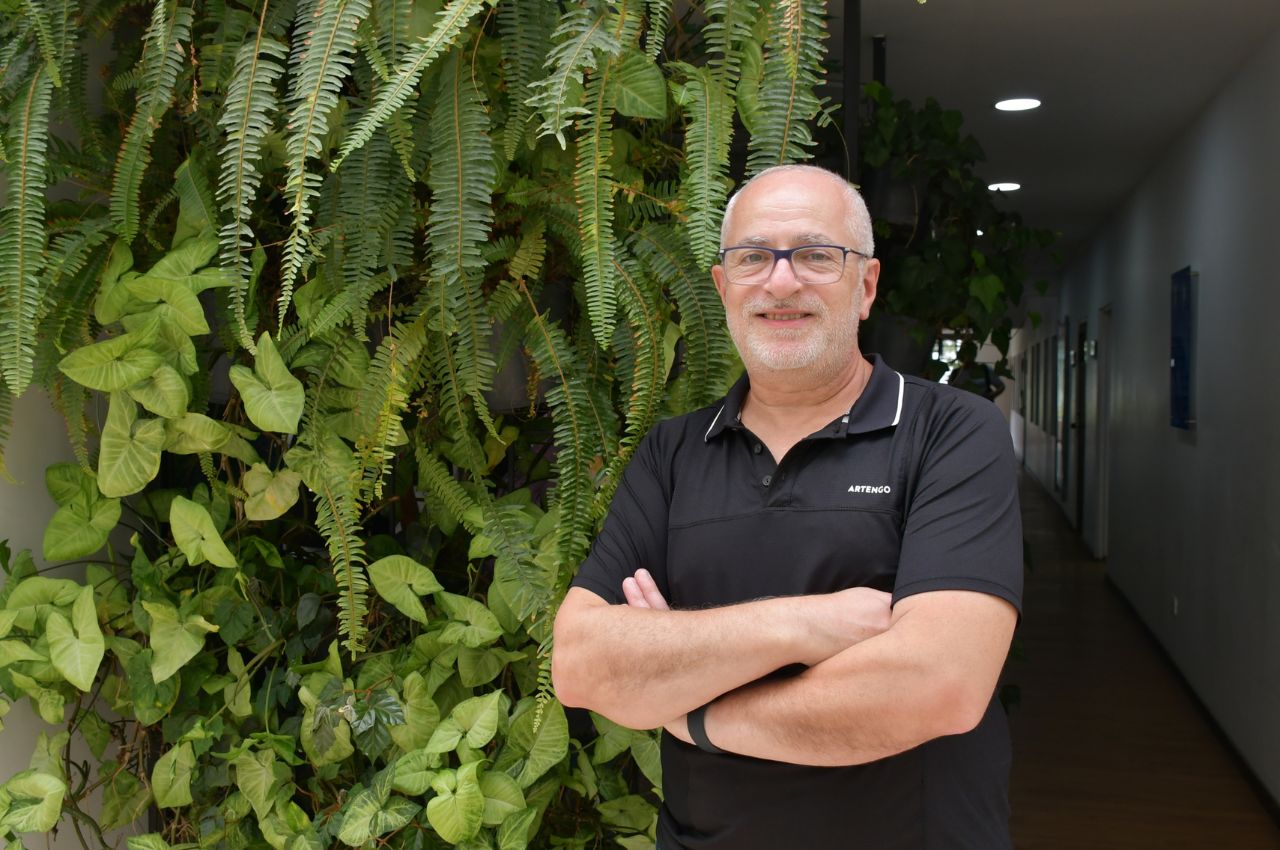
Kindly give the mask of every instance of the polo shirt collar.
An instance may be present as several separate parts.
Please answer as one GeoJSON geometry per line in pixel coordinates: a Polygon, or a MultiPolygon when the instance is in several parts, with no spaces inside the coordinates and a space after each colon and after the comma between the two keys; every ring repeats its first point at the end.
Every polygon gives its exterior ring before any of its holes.
{"type": "MultiPolygon", "coordinates": [[[[868,358],[872,364],[873,370],[867,385],[848,412],[819,431],[815,436],[836,437],[865,433],[896,426],[900,422],[905,390],[905,381],[902,375],[891,368],[876,354],[869,354],[868,358]]],[[[745,371],[725,397],[704,437],[704,442],[715,438],[728,428],[741,428],[741,413],[749,388],[749,379],[745,371]]]]}

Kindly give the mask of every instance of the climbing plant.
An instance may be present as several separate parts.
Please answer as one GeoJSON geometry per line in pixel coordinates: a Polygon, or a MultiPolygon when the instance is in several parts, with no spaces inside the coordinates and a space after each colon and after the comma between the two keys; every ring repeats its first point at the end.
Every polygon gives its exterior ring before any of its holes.
{"type": "Polygon", "coordinates": [[[71,830],[87,848],[107,845],[111,828],[130,826],[129,847],[415,848],[652,847],[660,769],[654,736],[561,708],[548,686],[551,617],[602,518],[632,449],[656,418],[706,404],[724,391],[735,365],[709,275],[735,148],[754,169],[807,156],[818,111],[826,12],[817,0],[560,0],[0,0],[0,149],[6,193],[0,220],[0,442],[16,396],[38,385],[65,415],[76,462],[50,466],[45,481],[58,509],[44,536],[43,560],[83,564],[83,581],[41,575],[31,554],[0,549],[0,714],[25,699],[46,723],[27,768],[0,785],[0,839],[71,830]]]}

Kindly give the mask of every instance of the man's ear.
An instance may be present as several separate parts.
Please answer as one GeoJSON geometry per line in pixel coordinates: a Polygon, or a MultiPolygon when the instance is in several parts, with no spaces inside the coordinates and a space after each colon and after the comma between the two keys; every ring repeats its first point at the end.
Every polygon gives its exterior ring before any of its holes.
{"type": "Polygon", "coordinates": [[[711,268],[712,277],[717,291],[723,303],[725,299],[727,282],[723,266],[718,264],[711,268]]]}
{"type": "Polygon", "coordinates": [[[864,321],[868,318],[871,307],[876,298],[878,282],[881,267],[878,259],[871,258],[865,261],[861,284],[863,288],[860,315],[860,320],[864,321]]]}

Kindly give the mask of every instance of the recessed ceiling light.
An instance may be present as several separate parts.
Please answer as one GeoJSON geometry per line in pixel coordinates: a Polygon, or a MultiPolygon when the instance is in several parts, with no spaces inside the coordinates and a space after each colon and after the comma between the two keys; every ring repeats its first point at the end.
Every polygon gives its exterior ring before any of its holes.
{"type": "Polygon", "coordinates": [[[996,109],[1002,111],[1024,111],[1038,108],[1041,104],[1040,100],[1033,98],[1013,98],[1000,101],[995,104],[996,109]]]}
{"type": "Polygon", "coordinates": [[[984,231],[980,229],[976,229],[976,235],[978,236],[982,236],[984,235],[984,231]]]}
{"type": "Polygon", "coordinates": [[[989,184],[988,189],[993,192],[1011,192],[1019,190],[1022,186],[1018,183],[1012,182],[999,182],[997,183],[989,184]]]}

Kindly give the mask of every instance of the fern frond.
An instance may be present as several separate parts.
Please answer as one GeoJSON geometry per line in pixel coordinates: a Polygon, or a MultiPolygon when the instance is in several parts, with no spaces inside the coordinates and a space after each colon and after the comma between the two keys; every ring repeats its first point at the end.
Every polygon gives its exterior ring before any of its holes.
{"type": "Polygon", "coordinates": [[[607,405],[595,397],[589,383],[577,368],[578,358],[559,327],[538,311],[527,289],[521,286],[533,310],[533,315],[525,332],[527,346],[540,375],[551,384],[545,396],[553,419],[553,436],[557,449],[554,468],[557,483],[551,497],[559,510],[557,525],[557,547],[561,555],[561,566],[579,563],[589,544],[587,533],[593,524],[591,468],[612,454],[607,435],[614,432],[607,405]]]}
{"type": "Polygon", "coordinates": [[[661,403],[666,376],[663,343],[665,322],[660,311],[658,293],[634,260],[624,256],[615,262],[615,271],[620,283],[620,299],[628,320],[626,331],[630,338],[628,371],[630,387],[626,415],[626,435],[621,441],[620,450],[610,462],[616,468],[618,474],[605,478],[615,483],[635,447],[653,425],[661,403]]]}
{"type": "Polygon", "coordinates": [[[36,34],[37,42],[45,63],[45,69],[55,87],[61,87],[62,81],[59,69],[61,57],[61,52],[56,45],[48,17],[42,8],[36,4],[35,0],[22,0],[21,7],[25,16],[31,21],[36,34]]]}
{"type": "Polygon", "coordinates": [[[747,171],[752,174],[771,166],[806,159],[814,142],[808,124],[817,114],[821,105],[813,90],[821,81],[826,36],[823,3],[818,0],[782,0],[773,11],[766,50],[763,77],[758,97],[760,110],[749,144],[747,171]]]}
{"type": "Polygon", "coordinates": [[[685,134],[685,171],[680,189],[680,195],[687,217],[685,225],[689,243],[701,268],[707,270],[713,265],[720,246],[720,227],[723,210],[731,184],[729,168],[734,106],[731,96],[713,70],[707,67],[698,68],[680,63],[678,67],[686,74],[686,80],[678,89],[676,100],[689,118],[685,134]]]}
{"type": "Polygon", "coordinates": [[[9,147],[13,154],[5,171],[11,198],[0,216],[0,372],[12,395],[21,395],[32,378],[37,314],[43,302],[46,284],[40,276],[46,239],[44,221],[48,118],[53,82],[41,66],[12,106],[9,118],[9,147]]]}
{"type": "Polygon", "coordinates": [[[143,177],[150,162],[150,145],[160,119],[168,109],[184,57],[183,45],[190,39],[192,9],[179,6],[171,17],[167,14],[168,0],[156,0],[150,25],[145,35],[138,97],[134,115],[129,125],[117,159],[111,197],[111,216],[125,242],[131,242],[138,232],[139,220],[139,199],[143,177]]]}
{"type": "Polygon", "coordinates": [[[485,536],[493,542],[495,551],[494,582],[503,585],[506,597],[518,619],[525,620],[551,605],[555,588],[555,574],[550,574],[535,561],[537,552],[532,543],[532,519],[520,506],[500,504],[487,498],[482,505],[483,529],[485,536]]]}
{"type": "Polygon", "coordinates": [[[356,443],[356,457],[361,469],[360,498],[367,503],[381,497],[383,479],[390,471],[390,464],[394,456],[391,446],[403,441],[402,416],[408,407],[410,383],[427,338],[425,323],[421,318],[410,323],[396,325],[379,345],[370,365],[357,412],[361,420],[362,432],[356,443]]]}
{"type": "Polygon", "coordinates": [[[758,0],[708,0],[703,9],[708,21],[703,33],[707,43],[708,57],[707,66],[713,71],[726,92],[731,92],[740,75],[742,52],[740,48],[741,43],[754,37],[753,31],[761,13],[758,0]]]}
{"type": "Polygon", "coordinates": [[[109,222],[104,218],[84,219],[71,229],[55,237],[50,244],[44,275],[48,289],[38,332],[39,338],[51,344],[60,356],[75,346],[88,344],[88,320],[99,281],[98,274],[109,252],[107,241],[110,235],[109,222]]]}
{"type": "Polygon", "coordinates": [[[617,56],[623,48],[608,27],[614,15],[604,3],[590,2],[566,13],[552,36],[555,43],[543,66],[551,70],[549,77],[533,82],[529,87],[534,93],[527,100],[528,105],[544,117],[537,136],[554,135],[562,149],[568,146],[562,130],[576,117],[591,114],[583,105],[583,81],[585,72],[595,70],[603,57],[617,56]]]}
{"type": "Polygon", "coordinates": [[[550,44],[556,25],[556,6],[544,0],[514,0],[500,4],[498,11],[498,23],[503,54],[505,88],[509,99],[508,114],[503,139],[503,148],[506,161],[513,160],[520,142],[528,135],[528,126],[534,110],[528,101],[533,94],[532,85],[543,66],[545,45],[550,44]]]}
{"type": "Polygon", "coordinates": [[[278,324],[282,329],[291,300],[295,281],[310,257],[310,228],[311,202],[320,192],[322,176],[308,170],[309,161],[322,155],[331,112],[338,102],[338,92],[350,72],[355,54],[356,28],[369,11],[369,0],[317,0],[299,5],[299,32],[290,62],[295,74],[290,89],[291,108],[286,149],[287,180],[285,190],[292,227],[283,251],[280,294],[277,306],[278,324]]]}
{"type": "Polygon", "coordinates": [[[713,287],[706,279],[680,234],[670,225],[650,224],[635,233],[628,245],[651,276],[673,294],[677,305],[684,344],[683,362],[692,390],[693,405],[708,404],[721,394],[733,363],[730,340],[725,326],[724,309],[713,287]]]}
{"type": "Polygon", "coordinates": [[[228,219],[219,230],[221,266],[234,280],[229,294],[239,343],[251,353],[256,353],[253,330],[247,327],[245,302],[251,270],[250,255],[256,237],[249,222],[252,214],[251,204],[261,183],[262,146],[266,135],[271,129],[271,116],[277,107],[276,80],[281,76],[286,55],[286,47],[265,33],[265,4],[262,22],[253,41],[245,43],[237,53],[234,70],[219,125],[226,133],[226,142],[221,151],[222,164],[217,191],[217,196],[228,219]]]}
{"type": "Polygon", "coordinates": [[[348,136],[331,166],[335,169],[351,152],[367,142],[378,129],[398,110],[403,106],[414,91],[418,80],[425,69],[439,56],[454,44],[470,20],[484,5],[483,0],[454,0],[438,13],[436,23],[431,33],[411,49],[400,62],[393,79],[385,86],[380,88],[372,106],[348,136]]]}
{"type": "Polygon", "coordinates": [[[5,460],[5,450],[9,438],[13,420],[13,403],[14,399],[3,379],[0,377],[0,479],[10,483],[15,483],[15,480],[8,470],[5,460]]]}
{"type": "Polygon", "coordinates": [[[577,145],[577,165],[574,176],[575,194],[579,212],[580,244],[579,258],[582,266],[587,308],[593,334],[601,347],[606,349],[613,332],[617,303],[617,295],[613,269],[615,247],[613,229],[613,186],[609,161],[612,154],[611,126],[613,111],[605,96],[610,66],[606,63],[602,72],[589,81],[586,92],[589,111],[580,124],[581,131],[577,145]]]}
{"type": "Polygon", "coordinates": [[[78,383],[67,378],[59,373],[52,383],[51,399],[55,407],[62,415],[67,428],[68,438],[78,463],[85,469],[92,469],[94,465],[91,461],[89,446],[90,424],[86,416],[86,410],[88,403],[88,390],[78,383]]]}
{"type": "Polygon", "coordinates": [[[671,23],[673,0],[646,0],[646,15],[648,26],[644,44],[645,53],[652,59],[656,59],[663,47],[671,23]]]}
{"type": "Polygon", "coordinates": [[[413,441],[418,470],[418,487],[432,494],[471,534],[479,534],[484,527],[474,522],[475,510],[479,507],[479,503],[454,476],[445,463],[432,448],[430,440],[419,435],[413,441]]]}
{"type": "Polygon", "coordinates": [[[495,364],[488,344],[492,331],[480,286],[485,265],[481,250],[489,237],[493,213],[491,197],[497,175],[488,134],[489,124],[482,97],[463,61],[462,50],[455,50],[441,69],[430,138],[431,168],[428,182],[434,194],[426,231],[437,310],[452,317],[454,324],[449,343],[455,353],[456,366],[449,377],[458,383],[449,393],[472,398],[477,414],[488,412],[482,393],[491,387],[495,364]]]}
{"type": "Polygon", "coordinates": [[[343,645],[353,658],[363,650],[366,633],[367,597],[368,584],[364,568],[366,559],[359,520],[360,510],[357,494],[359,471],[355,457],[347,445],[318,418],[309,422],[299,442],[286,459],[290,466],[302,475],[304,482],[314,495],[316,509],[315,524],[325,541],[338,590],[339,621],[338,632],[344,636],[343,645]]]}

